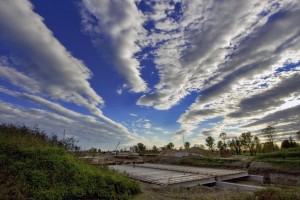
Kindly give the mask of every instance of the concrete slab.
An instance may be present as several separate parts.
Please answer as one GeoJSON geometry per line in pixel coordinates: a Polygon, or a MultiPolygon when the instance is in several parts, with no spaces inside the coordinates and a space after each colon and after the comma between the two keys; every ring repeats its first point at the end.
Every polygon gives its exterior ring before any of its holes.
{"type": "Polygon", "coordinates": [[[135,179],[150,183],[152,183],[162,185],[178,184],[179,183],[195,181],[202,180],[198,182],[200,183],[203,182],[204,185],[207,182],[214,181],[214,177],[206,175],[202,175],[189,173],[166,170],[149,168],[144,168],[139,166],[127,165],[115,165],[113,166],[109,166],[109,168],[120,172],[124,172],[129,174],[129,176],[135,179]]]}
{"type": "Polygon", "coordinates": [[[243,173],[247,173],[247,172],[242,170],[226,169],[209,168],[199,167],[193,167],[185,166],[173,165],[155,164],[146,163],[144,164],[137,164],[134,166],[140,167],[156,169],[161,169],[175,171],[191,173],[196,174],[210,175],[217,176],[221,176],[225,175],[243,173]]]}
{"type": "Polygon", "coordinates": [[[190,187],[192,186],[208,184],[214,183],[218,180],[219,181],[248,176],[248,174],[246,171],[238,170],[217,169],[209,168],[191,167],[171,165],[150,164],[123,165],[109,166],[110,168],[120,172],[124,172],[128,173],[130,177],[146,182],[155,184],[164,185],[178,185],[190,187]]]}

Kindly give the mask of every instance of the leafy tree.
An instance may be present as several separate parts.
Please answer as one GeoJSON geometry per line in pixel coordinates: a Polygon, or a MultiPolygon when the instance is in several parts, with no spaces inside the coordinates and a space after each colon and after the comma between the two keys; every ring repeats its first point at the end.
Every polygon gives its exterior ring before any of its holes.
{"type": "Polygon", "coordinates": [[[217,149],[218,148],[220,152],[224,152],[225,148],[224,150],[224,143],[222,141],[218,141],[217,145],[217,149]]]}
{"type": "Polygon", "coordinates": [[[153,153],[154,152],[158,152],[158,148],[154,145],[152,148],[153,153]]]}
{"type": "Polygon", "coordinates": [[[146,150],[146,146],[142,143],[138,143],[137,146],[137,150],[138,152],[142,152],[146,150]]]}
{"type": "Polygon", "coordinates": [[[259,138],[257,136],[253,137],[251,133],[252,132],[244,132],[246,133],[242,133],[240,139],[241,137],[241,143],[244,147],[244,148],[249,150],[251,156],[256,155],[257,149],[259,148],[260,142],[259,138]]]}
{"type": "Polygon", "coordinates": [[[282,149],[286,149],[290,148],[290,145],[289,140],[286,139],[282,141],[281,146],[282,149]]]}
{"type": "Polygon", "coordinates": [[[236,137],[231,140],[231,144],[235,150],[237,155],[240,155],[241,153],[241,146],[242,148],[241,140],[238,138],[236,137]]]}
{"type": "Polygon", "coordinates": [[[262,152],[267,153],[267,152],[271,152],[279,149],[278,145],[277,144],[273,144],[269,142],[265,142],[263,145],[262,152]]]}
{"type": "Polygon", "coordinates": [[[275,127],[271,126],[267,126],[266,128],[262,129],[263,136],[264,134],[266,138],[267,137],[269,141],[269,144],[273,145],[272,146],[272,151],[274,151],[275,150],[274,141],[275,127]]]}
{"type": "Polygon", "coordinates": [[[166,148],[169,149],[174,149],[174,145],[171,141],[167,146],[166,144],[166,148]]]}
{"type": "Polygon", "coordinates": [[[234,154],[235,150],[234,145],[234,139],[230,140],[229,139],[228,143],[227,143],[230,149],[232,154],[234,154]]]}
{"type": "Polygon", "coordinates": [[[213,152],[214,150],[215,140],[212,136],[208,136],[206,139],[206,144],[205,144],[209,149],[210,150],[213,152]]]}
{"type": "Polygon", "coordinates": [[[246,133],[242,133],[240,139],[241,137],[241,142],[243,147],[245,148],[243,149],[249,150],[251,156],[253,153],[251,147],[253,146],[251,146],[253,135],[252,137],[251,132],[244,132],[246,133]]]}
{"type": "Polygon", "coordinates": [[[189,149],[190,145],[190,142],[185,142],[184,144],[184,148],[187,149],[189,149]]]}
{"type": "Polygon", "coordinates": [[[296,131],[296,136],[299,141],[300,139],[300,129],[297,133],[296,131]]]}
{"type": "Polygon", "coordinates": [[[289,137],[289,141],[288,139],[282,141],[281,146],[281,148],[286,149],[290,148],[294,148],[298,146],[298,144],[294,141],[292,137],[289,137]]]}

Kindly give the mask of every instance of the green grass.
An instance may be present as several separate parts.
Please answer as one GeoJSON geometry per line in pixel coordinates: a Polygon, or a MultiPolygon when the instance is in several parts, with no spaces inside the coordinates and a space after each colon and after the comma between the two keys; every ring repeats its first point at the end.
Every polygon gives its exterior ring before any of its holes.
{"type": "Polygon", "coordinates": [[[11,125],[0,125],[0,199],[51,199],[55,200],[64,199],[129,199],[135,194],[140,193],[140,188],[138,183],[130,179],[125,175],[115,173],[105,168],[97,168],[76,159],[65,149],[58,145],[57,140],[52,140],[43,133],[38,130],[31,130],[25,127],[18,127],[11,125]]]}
{"type": "Polygon", "coordinates": [[[275,166],[281,167],[287,169],[295,170],[300,169],[300,148],[298,147],[296,148],[286,149],[282,149],[278,151],[270,153],[261,154],[257,156],[256,156],[255,160],[258,161],[268,162],[274,165],[275,166]]]}

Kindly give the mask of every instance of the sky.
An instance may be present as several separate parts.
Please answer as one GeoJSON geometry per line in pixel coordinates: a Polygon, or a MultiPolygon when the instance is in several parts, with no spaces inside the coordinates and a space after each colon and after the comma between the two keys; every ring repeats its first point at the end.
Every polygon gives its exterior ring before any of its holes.
{"type": "Polygon", "coordinates": [[[178,149],[183,143],[183,137],[193,145],[204,144],[207,137],[212,135],[217,140],[220,133],[226,132],[229,137],[235,137],[248,130],[259,137],[262,129],[269,125],[276,127],[276,140],[280,141],[294,135],[300,128],[300,4],[298,0],[254,0],[248,1],[226,0],[176,0],[170,1],[130,0],[0,0],[0,123],[24,124],[31,127],[36,126],[50,134],[54,133],[61,137],[74,137],[82,148],[96,147],[104,150],[114,149],[120,140],[120,148],[127,148],[142,141],[149,149],[154,145],[161,147],[172,141],[178,149]]]}

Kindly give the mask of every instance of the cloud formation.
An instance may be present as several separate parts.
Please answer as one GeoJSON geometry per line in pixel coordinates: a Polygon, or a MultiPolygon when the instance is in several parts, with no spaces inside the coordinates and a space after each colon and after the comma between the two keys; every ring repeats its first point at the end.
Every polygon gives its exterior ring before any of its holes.
{"type": "Polygon", "coordinates": [[[123,75],[132,92],[144,92],[147,90],[147,86],[145,82],[141,77],[141,67],[139,61],[135,58],[135,54],[139,52],[140,48],[137,44],[144,31],[143,24],[144,20],[134,1],[130,0],[119,1],[117,0],[82,0],[82,9],[81,13],[82,17],[83,31],[91,35],[94,44],[107,58],[109,63],[112,63],[120,74],[123,75]]]}
{"type": "Polygon", "coordinates": [[[14,108],[11,104],[1,101],[1,122],[13,122],[17,120],[21,122],[36,123],[42,125],[46,124],[51,131],[51,125],[59,125],[60,128],[73,125],[78,127],[75,131],[82,138],[91,139],[92,135],[99,137],[105,141],[115,140],[120,137],[126,140],[132,139],[132,134],[122,125],[104,116],[100,108],[104,104],[104,100],[97,94],[91,86],[88,80],[92,77],[92,74],[87,66],[80,60],[72,56],[58,40],[53,35],[43,22],[43,18],[33,11],[33,5],[27,0],[20,1],[16,0],[6,0],[0,2],[0,40],[1,44],[5,45],[14,56],[11,58],[1,57],[0,64],[0,76],[5,85],[11,84],[15,86],[14,91],[1,86],[0,92],[14,97],[32,102],[47,109],[44,110],[30,108],[18,107],[14,108]],[[63,107],[57,101],[72,103],[87,109],[93,116],[84,115],[63,107]]]}
{"type": "Polygon", "coordinates": [[[15,67],[15,69],[10,69],[11,66],[3,66],[2,71],[4,76],[10,81],[15,84],[21,84],[28,90],[33,89],[33,92],[39,92],[64,101],[75,103],[80,106],[84,106],[96,114],[101,113],[98,107],[104,104],[103,99],[92,89],[88,81],[92,74],[82,61],[75,58],[67,51],[53,35],[53,33],[47,28],[43,22],[43,18],[37,14],[33,12],[33,5],[28,1],[23,1],[13,0],[9,1],[5,0],[0,2],[0,27],[1,25],[0,39],[1,43],[9,47],[11,51],[17,55],[20,61],[15,67]],[[31,80],[34,79],[39,83],[38,86],[31,86],[36,84],[31,80]],[[31,77],[24,77],[29,73],[31,77]],[[15,73],[17,76],[13,77],[15,73]]]}
{"type": "Polygon", "coordinates": [[[293,100],[295,106],[299,104],[295,99],[299,98],[299,67],[300,32],[298,21],[300,14],[299,4],[295,1],[228,1],[214,1],[187,1],[154,3],[153,12],[147,13],[148,17],[155,25],[149,32],[149,38],[145,41],[145,45],[156,47],[152,52],[156,66],[159,72],[160,82],[155,86],[153,91],[144,95],[137,101],[137,105],[150,106],[160,110],[170,109],[193,91],[199,94],[195,101],[181,116],[178,121],[182,128],[175,134],[190,134],[203,123],[218,118],[222,121],[216,131],[222,128],[226,130],[243,131],[243,125],[275,112],[290,108],[286,104],[287,99],[293,100]]]}

